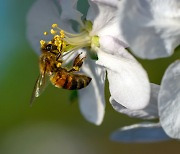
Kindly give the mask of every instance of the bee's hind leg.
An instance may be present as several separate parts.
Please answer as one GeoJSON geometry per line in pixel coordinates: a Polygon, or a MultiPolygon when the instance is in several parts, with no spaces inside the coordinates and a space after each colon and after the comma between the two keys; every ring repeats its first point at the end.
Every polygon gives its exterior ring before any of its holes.
{"type": "Polygon", "coordinates": [[[81,67],[83,63],[83,60],[87,57],[80,57],[82,53],[78,54],[78,55],[75,59],[73,64],[73,68],[78,71],[79,71],[79,70],[81,67]]]}
{"type": "Polygon", "coordinates": [[[75,59],[73,64],[73,68],[70,70],[68,70],[70,71],[68,72],[79,71],[83,63],[83,60],[87,57],[81,57],[83,58],[80,57],[82,53],[78,54],[78,55],[75,59]]]}

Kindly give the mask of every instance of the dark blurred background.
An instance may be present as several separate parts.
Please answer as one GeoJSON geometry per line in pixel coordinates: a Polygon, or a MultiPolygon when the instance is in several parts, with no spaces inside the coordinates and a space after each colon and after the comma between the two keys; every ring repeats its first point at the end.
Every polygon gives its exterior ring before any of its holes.
{"type": "MultiPolygon", "coordinates": [[[[26,38],[26,15],[34,0],[29,1],[17,0],[1,0],[0,9],[0,55],[0,111],[0,154],[102,154],[100,153],[107,154],[111,153],[116,154],[122,153],[125,154],[135,153],[133,154],[150,154],[154,153],[165,154],[180,154],[180,142],[173,140],[159,143],[143,144],[126,144],[113,142],[109,140],[110,133],[120,127],[140,122],[140,120],[134,119],[118,113],[112,109],[108,100],[109,96],[108,83],[106,85],[106,112],[104,120],[101,126],[96,126],[86,121],[80,113],[77,100],[70,104],[69,98],[70,92],[66,90],[58,89],[50,85],[42,95],[36,101],[34,105],[30,107],[29,103],[35,81],[38,75],[38,56],[31,48],[26,38]]],[[[145,60],[139,60],[148,72],[151,82],[159,84],[164,72],[168,65],[180,56],[178,49],[172,57],[163,59],[149,61],[145,60]]],[[[79,7],[84,13],[87,8],[87,4],[84,0],[80,0],[79,7]]]]}

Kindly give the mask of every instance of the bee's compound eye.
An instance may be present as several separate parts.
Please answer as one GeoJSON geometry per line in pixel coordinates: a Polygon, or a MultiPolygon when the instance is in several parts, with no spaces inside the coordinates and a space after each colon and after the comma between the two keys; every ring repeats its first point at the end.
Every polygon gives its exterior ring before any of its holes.
{"type": "Polygon", "coordinates": [[[48,51],[52,50],[52,44],[48,44],[46,47],[47,52],[48,51]]]}

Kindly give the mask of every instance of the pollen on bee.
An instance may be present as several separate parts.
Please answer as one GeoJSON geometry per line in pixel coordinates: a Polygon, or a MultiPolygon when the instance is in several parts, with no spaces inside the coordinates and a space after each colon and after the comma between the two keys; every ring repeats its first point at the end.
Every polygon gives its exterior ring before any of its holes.
{"type": "Polygon", "coordinates": [[[73,66],[73,68],[74,70],[79,71],[79,67],[75,66],[73,66]]]}
{"type": "Polygon", "coordinates": [[[52,35],[54,35],[58,32],[53,29],[50,30],[50,31],[52,35]]]}
{"type": "Polygon", "coordinates": [[[61,63],[57,63],[57,64],[58,69],[61,65],[61,63]]]}
{"type": "Polygon", "coordinates": [[[59,26],[56,24],[52,24],[52,28],[57,28],[59,26]]]}
{"type": "Polygon", "coordinates": [[[47,35],[48,35],[48,32],[45,32],[42,34],[47,35]]]}
{"type": "Polygon", "coordinates": [[[53,44],[52,41],[49,41],[48,44],[53,44]]]}

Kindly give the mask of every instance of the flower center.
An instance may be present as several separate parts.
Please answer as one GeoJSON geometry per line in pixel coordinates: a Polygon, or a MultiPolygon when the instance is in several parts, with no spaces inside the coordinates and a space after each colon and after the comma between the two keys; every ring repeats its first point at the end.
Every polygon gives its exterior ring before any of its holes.
{"type": "MultiPolygon", "coordinates": [[[[97,36],[90,36],[89,34],[92,29],[92,23],[89,21],[85,21],[85,25],[82,29],[80,33],[75,34],[65,31],[59,27],[58,26],[57,24],[53,24],[51,29],[50,32],[53,36],[53,39],[46,44],[51,44],[55,45],[60,53],[68,52],[70,51],[79,49],[85,47],[91,47],[91,48],[95,47],[99,47],[99,37],[97,36]]],[[[43,40],[40,41],[41,47],[42,49],[46,43],[44,40],[43,40]]],[[[46,35],[49,33],[45,32],[44,31],[44,35],[46,35]]]]}

